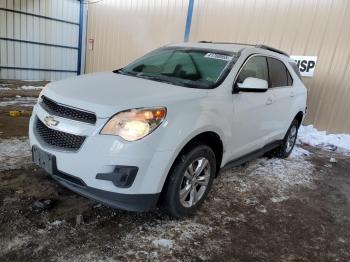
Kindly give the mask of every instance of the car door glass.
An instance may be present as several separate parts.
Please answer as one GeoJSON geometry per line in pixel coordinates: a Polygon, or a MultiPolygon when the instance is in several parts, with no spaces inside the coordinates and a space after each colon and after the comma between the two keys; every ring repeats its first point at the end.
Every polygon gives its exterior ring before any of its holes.
{"type": "Polygon", "coordinates": [[[292,86],[293,84],[293,80],[287,68],[286,72],[287,70],[287,74],[288,86],[292,86]]]}
{"type": "Polygon", "coordinates": [[[291,83],[293,81],[289,80],[288,82],[288,75],[289,73],[283,62],[280,61],[276,59],[268,57],[267,60],[268,60],[269,72],[270,83],[270,87],[281,87],[290,85],[289,82],[291,83]]]}
{"type": "Polygon", "coordinates": [[[241,70],[237,79],[237,83],[243,83],[244,80],[249,77],[257,78],[268,81],[268,71],[267,66],[266,57],[260,56],[252,56],[246,63],[241,70]]]}

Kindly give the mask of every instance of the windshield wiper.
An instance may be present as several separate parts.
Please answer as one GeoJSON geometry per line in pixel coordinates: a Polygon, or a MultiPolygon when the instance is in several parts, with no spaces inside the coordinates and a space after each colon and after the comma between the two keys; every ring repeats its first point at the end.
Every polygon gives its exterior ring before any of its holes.
{"type": "Polygon", "coordinates": [[[172,78],[170,79],[166,79],[169,77],[162,77],[158,76],[148,75],[141,73],[139,73],[134,76],[138,77],[143,78],[151,80],[153,80],[165,83],[176,85],[185,86],[185,84],[181,81],[172,78]]]}
{"type": "Polygon", "coordinates": [[[206,86],[204,86],[199,83],[195,83],[189,80],[182,81],[175,78],[163,75],[161,76],[148,75],[143,73],[138,72],[136,73],[128,71],[126,71],[121,68],[113,71],[114,73],[126,75],[145,79],[152,80],[169,84],[193,88],[206,88],[206,86]]]}
{"type": "Polygon", "coordinates": [[[132,76],[136,76],[136,73],[134,73],[127,71],[123,70],[123,68],[122,68],[112,71],[114,73],[126,75],[132,76]]]}

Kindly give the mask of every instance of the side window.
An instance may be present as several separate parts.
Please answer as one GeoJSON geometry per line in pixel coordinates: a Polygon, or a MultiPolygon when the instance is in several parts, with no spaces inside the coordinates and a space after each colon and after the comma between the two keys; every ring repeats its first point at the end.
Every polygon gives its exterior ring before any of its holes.
{"type": "Polygon", "coordinates": [[[286,70],[287,74],[287,82],[288,86],[292,86],[293,84],[293,80],[288,70],[289,69],[286,70]]]}
{"type": "Polygon", "coordinates": [[[290,62],[289,64],[290,64],[297,75],[302,82],[302,80],[300,72],[298,65],[294,62],[290,62]]]}
{"type": "Polygon", "coordinates": [[[254,56],[250,58],[249,59],[241,70],[237,79],[237,83],[243,83],[243,82],[246,78],[251,77],[257,78],[268,81],[268,71],[267,66],[266,57],[260,56],[254,56]]]}
{"type": "Polygon", "coordinates": [[[269,57],[268,59],[267,57],[269,69],[270,87],[279,87],[288,86],[292,84],[292,80],[290,75],[287,69],[284,64],[280,61],[276,59],[272,58],[269,57]]]}

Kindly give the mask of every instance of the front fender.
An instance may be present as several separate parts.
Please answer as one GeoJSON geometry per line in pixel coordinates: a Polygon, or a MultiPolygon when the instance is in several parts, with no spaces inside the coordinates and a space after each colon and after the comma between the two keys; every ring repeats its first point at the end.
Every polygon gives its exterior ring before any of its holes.
{"type": "Polygon", "coordinates": [[[225,108],[224,106],[218,107],[217,104],[210,105],[218,102],[206,97],[194,101],[190,100],[181,102],[181,104],[167,105],[167,115],[163,124],[155,132],[157,133],[156,137],[157,141],[153,139],[149,139],[153,146],[157,142],[156,151],[169,151],[167,150],[177,151],[189,142],[194,137],[204,132],[214,132],[220,137],[225,147],[231,138],[231,122],[227,120],[228,116],[226,112],[232,112],[232,108],[225,108]]]}

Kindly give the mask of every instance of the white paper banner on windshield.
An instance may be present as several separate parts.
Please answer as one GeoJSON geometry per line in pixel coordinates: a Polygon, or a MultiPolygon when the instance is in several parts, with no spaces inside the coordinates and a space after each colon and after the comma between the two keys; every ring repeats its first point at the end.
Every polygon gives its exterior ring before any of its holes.
{"type": "Polygon", "coordinates": [[[297,64],[299,68],[301,75],[302,76],[309,77],[313,77],[315,68],[316,67],[317,57],[318,56],[301,56],[291,55],[290,58],[296,61],[297,64]]]}
{"type": "Polygon", "coordinates": [[[230,56],[220,54],[212,53],[208,53],[203,57],[209,58],[222,60],[227,61],[231,61],[232,59],[232,57],[230,56]]]}

